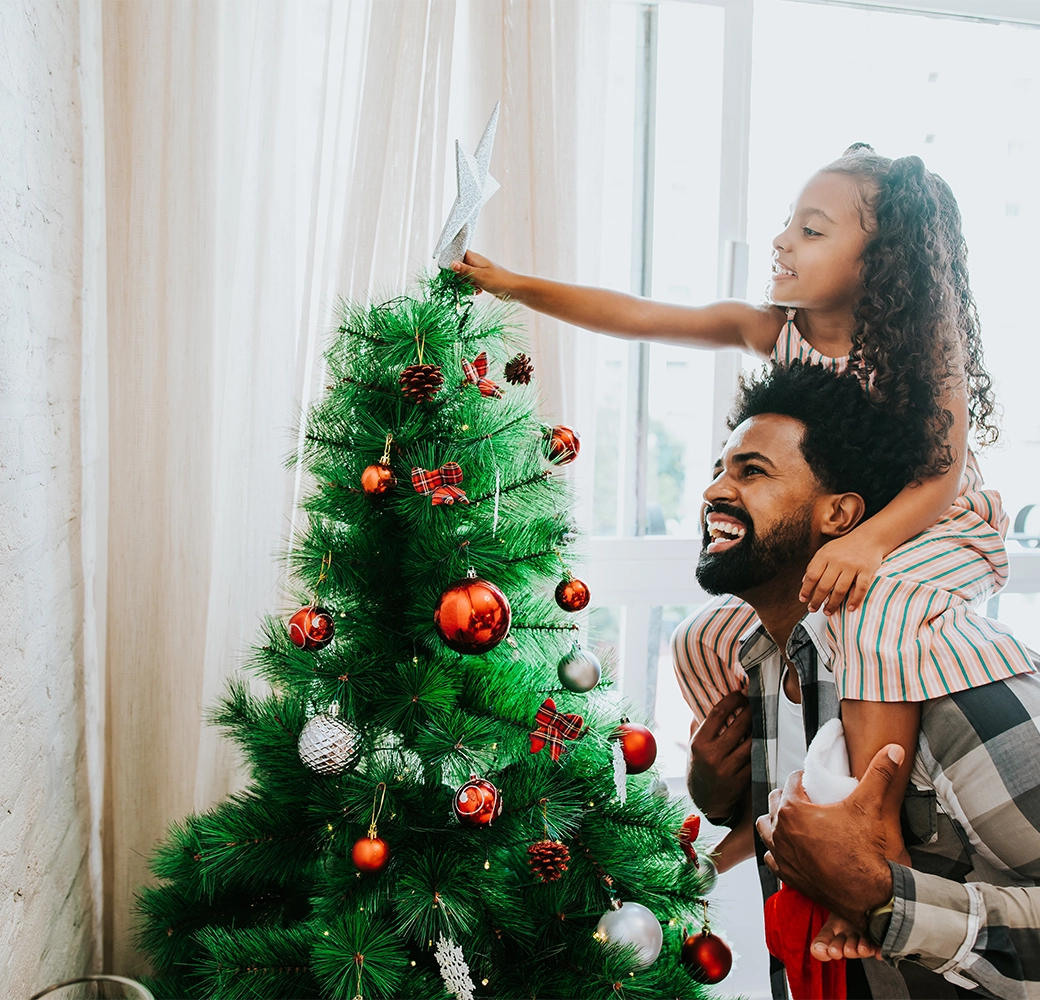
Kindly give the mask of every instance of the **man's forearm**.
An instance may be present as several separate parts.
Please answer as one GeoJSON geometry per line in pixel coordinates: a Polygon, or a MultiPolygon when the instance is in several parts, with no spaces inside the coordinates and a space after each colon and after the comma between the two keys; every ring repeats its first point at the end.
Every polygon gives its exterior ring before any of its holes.
{"type": "Polygon", "coordinates": [[[961,977],[979,985],[997,997],[1040,998],[1040,887],[1000,887],[978,882],[960,883],[891,863],[895,899],[891,923],[881,950],[885,959],[911,959],[938,973],[961,977]]]}

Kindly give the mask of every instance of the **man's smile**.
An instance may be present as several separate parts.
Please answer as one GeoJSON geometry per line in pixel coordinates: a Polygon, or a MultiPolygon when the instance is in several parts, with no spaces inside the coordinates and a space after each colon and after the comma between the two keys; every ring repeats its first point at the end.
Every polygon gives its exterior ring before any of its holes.
{"type": "Polygon", "coordinates": [[[712,511],[706,514],[705,523],[705,535],[707,544],[703,547],[705,552],[713,554],[725,551],[736,546],[745,536],[747,532],[747,526],[736,518],[716,511],[712,511]]]}

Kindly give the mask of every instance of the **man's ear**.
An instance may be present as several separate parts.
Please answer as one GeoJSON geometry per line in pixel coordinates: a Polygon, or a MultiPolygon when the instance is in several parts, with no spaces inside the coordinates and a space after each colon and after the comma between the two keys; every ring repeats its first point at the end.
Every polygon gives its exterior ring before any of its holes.
{"type": "Polygon", "coordinates": [[[840,494],[830,494],[824,497],[820,513],[820,533],[828,537],[840,537],[847,534],[863,520],[865,512],[865,502],[859,494],[849,492],[840,494]]]}

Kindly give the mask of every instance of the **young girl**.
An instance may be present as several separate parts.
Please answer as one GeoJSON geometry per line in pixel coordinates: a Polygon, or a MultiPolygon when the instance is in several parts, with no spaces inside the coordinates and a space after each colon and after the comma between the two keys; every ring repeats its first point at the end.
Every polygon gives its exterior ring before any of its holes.
{"type": "MultiPolygon", "coordinates": [[[[976,614],[972,607],[1007,581],[1006,519],[998,494],[982,489],[981,475],[967,444],[969,428],[981,446],[996,441],[991,380],[983,364],[978,317],[969,284],[958,206],[948,186],[916,157],[889,160],[858,143],[807,181],[783,231],[775,239],[769,304],[758,306],[735,300],[688,308],[511,273],[472,251],[452,267],[482,289],[593,331],[697,347],[742,348],[780,365],[796,359],[855,371],[874,399],[905,417],[909,432],[925,434],[931,454],[917,476],[887,507],[846,536],[823,545],[808,567],[799,595],[809,608],[827,613],[832,660],[852,772],[859,778],[877,750],[888,743],[916,747],[921,701],[1035,669],[1027,652],[1003,627],[976,614]]],[[[758,623],[752,610],[735,597],[713,600],[680,627],[673,642],[680,682],[699,722],[714,703],[746,680],[736,657],[741,636],[758,623]]],[[[813,942],[812,955],[820,959],[874,955],[875,948],[834,922],[813,942]]],[[[907,862],[898,816],[914,755],[910,751],[884,805],[890,858],[907,862]]],[[[726,864],[750,855],[752,831],[747,822],[736,854],[726,864]]]]}

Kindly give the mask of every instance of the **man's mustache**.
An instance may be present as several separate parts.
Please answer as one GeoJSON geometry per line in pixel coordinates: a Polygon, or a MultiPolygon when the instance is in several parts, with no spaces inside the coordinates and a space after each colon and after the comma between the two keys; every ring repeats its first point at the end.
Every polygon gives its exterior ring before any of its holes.
{"type": "Polygon", "coordinates": [[[754,527],[748,514],[740,508],[733,506],[723,501],[706,504],[703,513],[703,519],[705,531],[707,530],[707,516],[712,513],[716,513],[731,517],[740,522],[750,529],[754,527]]]}

